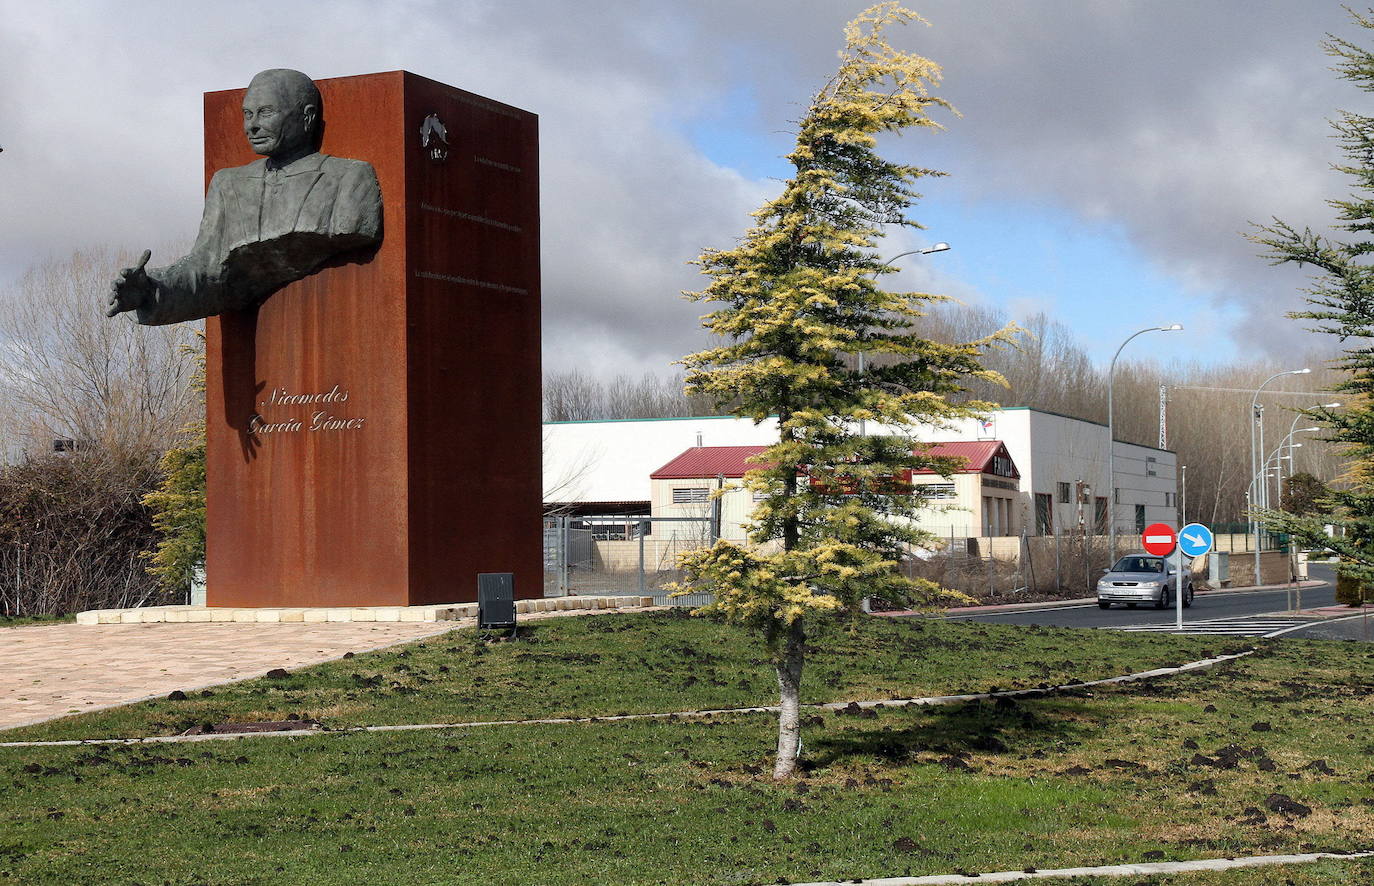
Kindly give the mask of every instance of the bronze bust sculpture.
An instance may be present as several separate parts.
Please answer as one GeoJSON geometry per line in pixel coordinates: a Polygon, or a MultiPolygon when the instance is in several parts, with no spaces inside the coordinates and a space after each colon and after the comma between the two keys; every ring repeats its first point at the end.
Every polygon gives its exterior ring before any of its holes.
{"type": "Polygon", "coordinates": [[[145,251],[137,266],[122,270],[111,286],[106,316],[132,310],[140,324],[157,325],[204,318],[229,310],[253,306],[290,282],[306,277],[341,253],[381,243],[381,194],[373,167],[368,162],[329,156],[318,151],[322,125],[320,94],[312,80],[299,71],[272,69],[255,75],[243,99],[243,129],[253,150],[265,157],[247,165],[219,170],[212,178],[197,239],[190,253],[166,268],[144,269],[151,252],[145,251]]]}

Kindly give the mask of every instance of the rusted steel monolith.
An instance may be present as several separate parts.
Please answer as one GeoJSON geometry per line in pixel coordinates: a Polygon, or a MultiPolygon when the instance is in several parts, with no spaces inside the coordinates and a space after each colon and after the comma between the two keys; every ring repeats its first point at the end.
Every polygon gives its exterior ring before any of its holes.
{"type": "MultiPolygon", "coordinates": [[[[276,292],[255,309],[232,311],[207,319],[207,599],[210,606],[341,606],[404,605],[475,600],[478,572],[513,572],[518,597],[542,596],[538,142],[536,115],[401,71],[317,81],[324,103],[323,153],[367,161],[375,170],[384,205],[380,246],[337,258],[322,269],[276,292]]],[[[255,159],[243,131],[242,89],[205,95],[205,175],[255,159]]]]}

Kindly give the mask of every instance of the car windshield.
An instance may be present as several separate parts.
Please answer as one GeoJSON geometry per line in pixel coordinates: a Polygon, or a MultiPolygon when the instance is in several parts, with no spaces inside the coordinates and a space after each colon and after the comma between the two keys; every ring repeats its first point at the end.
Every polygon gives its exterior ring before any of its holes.
{"type": "Polygon", "coordinates": [[[1134,556],[1121,558],[1114,566],[1112,571],[1133,573],[1164,572],[1164,561],[1160,558],[1134,556]]]}

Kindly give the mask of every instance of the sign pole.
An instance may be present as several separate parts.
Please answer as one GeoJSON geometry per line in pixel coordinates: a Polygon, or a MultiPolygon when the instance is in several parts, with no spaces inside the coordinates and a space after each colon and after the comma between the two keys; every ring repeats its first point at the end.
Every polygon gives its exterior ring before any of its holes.
{"type": "Polygon", "coordinates": [[[1175,551],[1176,581],[1175,607],[1176,611],[1176,630],[1182,631],[1183,625],[1183,560],[1181,547],[1177,547],[1175,551]]]}
{"type": "Polygon", "coordinates": [[[1209,554],[1215,546],[1215,538],[1210,529],[1200,523],[1191,523],[1184,526],[1179,532],[1177,576],[1176,628],[1181,631],[1183,624],[1182,610],[1184,603],[1184,587],[1182,565],[1182,555],[1187,553],[1190,564],[1195,558],[1209,554]]]}

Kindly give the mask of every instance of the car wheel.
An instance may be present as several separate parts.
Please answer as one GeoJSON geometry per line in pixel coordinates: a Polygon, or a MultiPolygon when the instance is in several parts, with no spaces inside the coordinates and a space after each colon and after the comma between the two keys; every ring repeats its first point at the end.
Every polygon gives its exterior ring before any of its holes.
{"type": "Polygon", "coordinates": [[[1161,589],[1160,592],[1159,597],[1153,604],[1155,609],[1164,609],[1169,603],[1169,593],[1167,589],[1161,589]]]}
{"type": "Polygon", "coordinates": [[[1188,609],[1192,606],[1195,594],[1193,586],[1191,584],[1187,586],[1183,600],[1183,606],[1188,609]]]}
{"type": "Polygon", "coordinates": [[[1139,603],[1133,602],[1127,602],[1128,609],[1136,609],[1139,603]]]}
{"type": "Polygon", "coordinates": [[[1099,608],[1105,610],[1111,608],[1111,602],[1103,600],[1099,600],[1098,603],[1099,608]]]}

